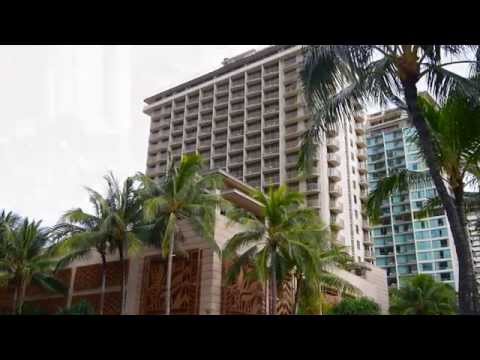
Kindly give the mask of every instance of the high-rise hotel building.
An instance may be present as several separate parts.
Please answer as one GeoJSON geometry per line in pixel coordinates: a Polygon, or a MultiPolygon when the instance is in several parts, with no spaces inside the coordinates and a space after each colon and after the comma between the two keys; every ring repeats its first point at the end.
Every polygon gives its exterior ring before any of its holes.
{"type": "Polygon", "coordinates": [[[155,179],[166,173],[169,160],[168,151],[172,154],[173,161],[179,160],[182,154],[197,152],[203,156],[210,168],[223,169],[231,175],[253,187],[265,190],[270,186],[286,184],[293,189],[305,193],[308,206],[317,209],[324,222],[330,224],[338,242],[347,247],[356,262],[374,262],[365,214],[361,209],[367,195],[365,121],[363,116],[352,118],[348,126],[329,133],[319,147],[312,175],[302,179],[296,169],[303,133],[309,124],[310,118],[301,90],[300,72],[302,64],[302,46],[280,45],[269,47],[257,52],[251,51],[225,61],[219,69],[147,98],[144,112],[151,117],[151,123],[147,165],[147,174],[155,179]]]}
{"type": "MultiPolygon", "coordinates": [[[[421,218],[418,213],[427,199],[438,196],[432,181],[430,184],[420,185],[416,187],[410,187],[409,191],[396,194],[383,204],[381,211],[381,220],[379,225],[371,227],[371,236],[374,243],[375,253],[375,262],[377,266],[386,269],[389,286],[401,286],[404,281],[413,275],[420,273],[431,274],[435,279],[453,285],[457,288],[458,276],[456,254],[446,215],[442,208],[432,214],[427,218],[421,218]]],[[[418,147],[411,141],[411,135],[414,131],[406,113],[398,108],[368,116],[367,142],[368,146],[368,171],[369,191],[375,189],[378,181],[398,169],[423,170],[427,169],[424,161],[419,155],[418,147]]]]}

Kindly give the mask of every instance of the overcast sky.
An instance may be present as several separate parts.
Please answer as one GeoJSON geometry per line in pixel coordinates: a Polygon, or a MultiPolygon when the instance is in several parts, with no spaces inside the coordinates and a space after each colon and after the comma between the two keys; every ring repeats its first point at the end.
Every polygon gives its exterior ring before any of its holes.
{"type": "Polygon", "coordinates": [[[261,49],[266,45],[228,45],[198,46],[0,46],[0,125],[0,209],[12,210],[23,216],[44,220],[45,225],[53,225],[63,212],[73,207],[88,207],[87,197],[83,186],[89,186],[99,190],[104,190],[103,176],[111,169],[120,180],[139,171],[145,171],[149,128],[149,119],[142,112],[144,98],[220,67],[223,59],[251,49],[261,49]]]}

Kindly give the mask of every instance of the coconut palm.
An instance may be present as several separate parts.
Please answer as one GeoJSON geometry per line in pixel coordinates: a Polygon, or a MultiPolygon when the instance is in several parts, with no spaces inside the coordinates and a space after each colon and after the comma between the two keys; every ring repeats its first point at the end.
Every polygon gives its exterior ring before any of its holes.
{"type": "Polygon", "coordinates": [[[313,113],[312,125],[306,133],[302,148],[299,165],[308,170],[315,152],[316,145],[326,130],[348,122],[357,111],[369,103],[384,106],[391,102],[407,110],[419,137],[420,144],[432,178],[448,217],[454,239],[459,261],[459,286],[460,308],[463,313],[472,313],[476,311],[477,306],[474,296],[469,245],[460,216],[442,178],[436,145],[418,103],[417,85],[420,80],[424,79],[430,92],[442,103],[453,87],[476,101],[480,97],[479,84],[449,70],[447,66],[461,63],[470,64],[472,75],[476,77],[480,70],[480,51],[478,46],[435,45],[315,45],[305,47],[305,61],[302,76],[306,98],[313,113]],[[470,50],[475,55],[465,61],[470,50]]]}
{"type": "Polygon", "coordinates": [[[0,252],[0,276],[7,281],[7,284],[14,284],[14,291],[13,312],[22,313],[25,297],[27,287],[32,283],[47,290],[55,292],[65,292],[66,289],[62,283],[55,278],[54,274],[57,269],[59,264],[59,254],[55,244],[52,244],[49,238],[49,230],[41,227],[41,222],[31,221],[24,219],[15,226],[6,222],[1,225],[0,231],[1,235],[0,252]]]}
{"type": "Polygon", "coordinates": [[[163,256],[167,258],[165,305],[165,314],[169,315],[171,311],[171,288],[173,257],[176,252],[184,253],[178,240],[182,239],[182,232],[181,223],[186,221],[218,252],[218,247],[214,240],[215,212],[221,201],[220,196],[214,190],[220,186],[220,178],[213,173],[201,175],[203,163],[202,159],[198,154],[183,155],[178,166],[172,162],[166,176],[158,183],[147,177],[139,174],[138,179],[142,180],[142,188],[139,195],[143,199],[144,215],[145,221],[152,224],[152,234],[149,238],[149,243],[161,247],[163,256]]]}
{"type": "Polygon", "coordinates": [[[111,211],[106,200],[95,191],[89,188],[86,188],[89,194],[89,200],[92,205],[94,210],[94,214],[90,214],[79,208],[73,209],[66,212],[61,218],[59,222],[54,228],[55,238],[62,240],[60,245],[66,253],[78,254],[85,257],[95,251],[100,255],[102,270],[101,290],[99,310],[99,314],[102,315],[103,311],[105,295],[107,263],[107,255],[114,252],[114,246],[110,241],[110,237],[102,231],[102,224],[109,215],[111,211]]]}
{"type": "Polygon", "coordinates": [[[86,188],[89,194],[89,199],[94,209],[94,215],[79,208],[68,211],[62,217],[55,229],[58,238],[65,239],[60,246],[66,251],[75,249],[77,256],[85,256],[93,249],[100,255],[102,263],[102,288],[100,306],[100,313],[103,312],[104,295],[106,283],[106,277],[107,255],[111,253],[117,253],[121,264],[121,279],[122,313],[125,313],[127,291],[126,282],[127,278],[125,260],[129,253],[138,252],[142,247],[142,242],[149,230],[148,225],[143,223],[142,206],[135,187],[133,178],[127,178],[121,189],[117,180],[111,172],[104,178],[107,183],[107,193],[105,197],[91,188],[86,188]]]}
{"type": "Polygon", "coordinates": [[[305,208],[303,195],[296,192],[289,192],[286,186],[281,186],[277,189],[270,188],[267,195],[258,190],[253,191],[251,196],[262,205],[262,214],[258,217],[238,209],[231,209],[227,214],[232,220],[244,226],[245,230],[234,235],[227,243],[223,251],[224,258],[231,263],[226,279],[227,283],[234,281],[240,271],[250,265],[254,265],[254,269],[249,276],[254,276],[264,284],[270,286],[270,296],[268,300],[270,313],[276,314],[277,290],[283,282],[293,277],[296,281],[294,310],[298,313],[299,303],[308,295],[313,293],[319,296],[320,283],[336,284],[345,283],[326,271],[326,267],[334,263],[335,257],[329,247],[329,238],[328,233],[317,217],[313,209],[305,208]]]}
{"type": "MultiPolygon", "coordinates": [[[[437,150],[437,157],[444,180],[449,186],[464,232],[468,231],[465,213],[467,205],[471,205],[475,197],[470,193],[465,196],[464,188],[465,184],[478,186],[478,180],[476,176],[479,170],[480,156],[480,105],[473,103],[467,98],[457,93],[452,93],[443,106],[438,107],[427,97],[420,97],[418,105],[429,128],[432,139],[437,150]]],[[[431,183],[428,171],[413,171],[405,169],[393,173],[379,181],[375,190],[370,194],[367,206],[368,211],[374,221],[378,218],[381,205],[394,191],[406,191],[410,188],[422,187],[431,183]]],[[[478,304],[478,292],[473,270],[473,261],[470,252],[462,257],[468,265],[469,275],[471,286],[474,291],[473,296],[478,304]]],[[[437,207],[443,205],[436,196],[426,203],[423,214],[432,213],[437,207]]],[[[407,140],[414,143],[420,141],[416,135],[407,140]]],[[[420,156],[426,158],[421,148],[420,156]]]]}
{"type": "Polygon", "coordinates": [[[430,275],[424,274],[419,274],[406,282],[402,288],[393,290],[391,298],[390,314],[395,315],[453,315],[456,311],[456,296],[455,291],[450,285],[435,281],[430,275]]]}

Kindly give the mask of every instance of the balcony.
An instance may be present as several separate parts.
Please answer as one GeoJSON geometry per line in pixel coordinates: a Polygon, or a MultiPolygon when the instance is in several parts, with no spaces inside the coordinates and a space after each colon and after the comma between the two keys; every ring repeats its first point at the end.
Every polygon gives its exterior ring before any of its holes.
{"type": "Polygon", "coordinates": [[[359,183],[360,187],[360,188],[364,189],[368,188],[368,184],[367,180],[365,176],[361,176],[360,179],[359,183]]]}
{"type": "Polygon", "coordinates": [[[191,144],[193,145],[186,145],[185,148],[185,153],[190,153],[195,152],[195,144],[191,144]]]}
{"type": "Polygon", "coordinates": [[[243,160],[243,156],[234,156],[236,157],[231,157],[230,160],[230,165],[242,164],[243,160]]]}
{"type": "Polygon", "coordinates": [[[255,112],[249,111],[248,114],[248,120],[259,119],[260,119],[261,116],[261,112],[259,111],[253,111],[255,112]]]}
{"type": "Polygon", "coordinates": [[[195,139],[196,137],[196,132],[194,131],[195,132],[190,132],[186,133],[186,134],[185,138],[188,139],[195,139]]]}
{"type": "Polygon", "coordinates": [[[203,135],[211,134],[211,132],[212,128],[210,127],[201,127],[200,130],[200,134],[203,135]]]}
{"type": "Polygon", "coordinates": [[[358,137],[356,141],[357,147],[360,149],[365,148],[367,147],[364,137],[362,136],[363,137],[358,137]]]}
{"type": "Polygon", "coordinates": [[[209,140],[207,141],[200,141],[199,146],[201,148],[206,147],[210,147],[211,145],[211,141],[209,140]]]}
{"type": "Polygon", "coordinates": [[[230,133],[230,137],[233,138],[239,137],[243,137],[244,133],[243,132],[243,128],[238,130],[232,131],[230,133]]]}
{"type": "Polygon", "coordinates": [[[292,180],[292,179],[296,179],[300,176],[299,175],[298,171],[294,170],[289,170],[291,171],[287,171],[287,179],[292,180]]]}
{"type": "Polygon", "coordinates": [[[330,220],[331,220],[330,224],[332,229],[332,231],[338,231],[344,228],[344,220],[336,217],[332,216],[330,220]]]}
{"type": "Polygon", "coordinates": [[[247,132],[253,132],[261,130],[261,125],[258,123],[252,123],[254,124],[249,124],[247,127],[247,132]]]}
{"type": "Polygon", "coordinates": [[[236,117],[232,117],[231,119],[231,123],[234,124],[239,124],[244,122],[244,117],[242,116],[238,116],[236,117]]]}
{"type": "Polygon", "coordinates": [[[291,84],[285,87],[285,92],[284,96],[286,97],[290,96],[294,94],[297,94],[300,87],[301,86],[297,86],[296,82],[295,84],[291,84]]]}
{"type": "Polygon", "coordinates": [[[355,115],[354,118],[356,123],[363,124],[365,120],[363,116],[359,115],[355,115]]]}
{"type": "Polygon", "coordinates": [[[328,151],[329,151],[333,152],[338,151],[339,147],[339,143],[337,139],[335,138],[328,138],[327,141],[327,147],[328,151]]]}
{"type": "Polygon", "coordinates": [[[249,96],[252,95],[260,94],[261,90],[261,86],[249,86],[248,89],[248,94],[249,96]]]}
{"type": "Polygon", "coordinates": [[[278,101],[279,97],[279,95],[278,91],[275,91],[271,92],[265,93],[264,98],[264,102],[267,103],[275,101],[278,101]]]}
{"type": "Polygon", "coordinates": [[[215,136],[215,141],[218,142],[225,142],[227,139],[227,134],[223,134],[215,136]]]}
{"type": "Polygon", "coordinates": [[[261,144],[261,138],[259,137],[255,137],[257,138],[247,138],[247,142],[246,146],[248,147],[253,146],[257,146],[261,144]]]}
{"type": "Polygon", "coordinates": [[[367,168],[365,164],[364,163],[360,163],[358,167],[358,170],[359,174],[363,175],[367,173],[367,168]]]}
{"type": "Polygon", "coordinates": [[[261,186],[261,182],[260,179],[254,178],[255,179],[251,179],[247,181],[247,184],[251,186],[251,187],[258,188],[261,186]]]}
{"type": "Polygon", "coordinates": [[[319,189],[318,182],[316,181],[314,182],[307,182],[306,184],[306,188],[307,192],[317,192],[319,189]]]}
{"type": "Polygon", "coordinates": [[[228,85],[220,85],[222,86],[217,86],[216,94],[218,95],[226,93],[228,90],[228,85]]]}
{"type": "Polygon", "coordinates": [[[275,89],[273,88],[278,88],[279,83],[278,80],[273,80],[275,81],[265,81],[264,86],[264,90],[275,89]]]}
{"type": "Polygon", "coordinates": [[[244,104],[242,103],[240,104],[236,104],[231,106],[231,110],[230,112],[233,116],[233,114],[237,114],[244,111],[244,104]]]}
{"type": "Polygon", "coordinates": [[[273,175],[275,176],[271,176],[265,177],[265,182],[264,180],[266,186],[278,184],[280,183],[280,176],[278,175],[273,175]]]}
{"type": "Polygon", "coordinates": [[[248,167],[247,170],[247,175],[259,174],[261,169],[260,165],[255,167],[248,167]]]}
{"type": "Polygon", "coordinates": [[[234,142],[236,143],[231,143],[230,146],[230,150],[231,152],[236,151],[242,151],[244,147],[243,144],[243,142],[234,142]]]}
{"type": "Polygon", "coordinates": [[[338,136],[338,132],[339,133],[337,128],[333,128],[335,129],[328,129],[326,132],[327,137],[334,137],[338,136]]]}
{"type": "Polygon", "coordinates": [[[327,156],[327,161],[330,167],[335,167],[339,165],[340,163],[340,158],[337,154],[333,153],[328,153],[327,156]]]}
{"type": "Polygon", "coordinates": [[[278,73],[278,65],[274,65],[276,66],[269,67],[265,67],[264,70],[265,75],[271,74],[275,74],[278,73]]]}
{"type": "Polygon", "coordinates": [[[365,129],[364,125],[357,123],[355,125],[355,131],[357,135],[361,136],[361,135],[365,134],[365,129]]]}
{"type": "Polygon", "coordinates": [[[264,150],[264,155],[267,155],[278,154],[279,150],[279,147],[277,146],[266,146],[264,150]]]}
{"type": "Polygon", "coordinates": [[[243,99],[245,95],[245,92],[241,91],[242,92],[238,92],[232,93],[232,100],[243,99]]]}
{"type": "Polygon", "coordinates": [[[248,152],[247,155],[247,160],[259,160],[261,158],[261,154],[258,150],[258,152],[248,152]]]}
{"type": "Polygon", "coordinates": [[[286,149],[290,150],[294,149],[298,149],[300,147],[301,143],[302,142],[298,139],[294,139],[286,142],[286,149]]]}
{"type": "Polygon", "coordinates": [[[333,184],[329,184],[329,193],[331,197],[336,198],[342,196],[342,190],[341,186],[333,184]]]}
{"type": "Polygon", "coordinates": [[[368,160],[366,159],[368,158],[367,151],[365,149],[358,149],[358,151],[357,156],[360,161],[368,160]]]}
{"type": "Polygon", "coordinates": [[[251,74],[248,74],[247,79],[247,83],[259,81],[261,78],[261,71],[256,72],[251,74]]]}
{"type": "Polygon", "coordinates": [[[240,170],[236,171],[230,170],[229,173],[234,177],[241,180],[243,177],[243,171],[240,170]]]}
{"type": "Polygon", "coordinates": [[[277,106],[268,106],[270,107],[265,107],[265,112],[264,110],[265,115],[278,114],[279,110],[279,107],[277,106]]]}
{"type": "Polygon", "coordinates": [[[254,98],[256,99],[249,100],[247,104],[247,108],[249,109],[253,108],[258,107],[261,105],[261,102],[259,98],[254,98]]]}
{"type": "Polygon", "coordinates": [[[264,141],[269,141],[278,140],[279,138],[279,133],[277,132],[269,132],[264,134],[264,141]]]}
{"type": "Polygon", "coordinates": [[[368,232],[370,229],[368,222],[369,221],[364,221],[366,220],[362,221],[362,228],[363,230],[368,232]]]}
{"type": "Polygon", "coordinates": [[[340,173],[337,169],[329,168],[328,171],[328,176],[330,181],[335,182],[339,181],[340,179],[340,173]]]}
{"type": "Polygon", "coordinates": [[[279,120],[277,119],[267,119],[269,120],[265,120],[264,127],[267,128],[279,126],[279,120]]]}
{"type": "Polygon", "coordinates": [[[285,116],[286,121],[289,121],[298,120],[298,118],[299,116],[297,111],[289,111],[291,112],[287,112],[285,116]]]}
{"type": "Polygon", "coordinates": [[[286,136],[287,135],[292,135],[297,133],[298,131],[298,125],[296,124],[288,126],[285,127],[286,136]]]}
{"type": "Polygon", "coordinates": [[[318,197],[307,197],[307,206],[310,207],[319,207],[319,202],[318,197]]]}
{"type": "Polygon", "coordinates": [[[331,199],[330,204],[330,206],[329,207],[331,212],[335,214],[341,213],[343,210],[343,204],[339,202],[334,200],[333,202],[331,199]]]}
{"type": "Polygon", "coordinates": [[[279,162],[277,161],[268,161],[270,162],[265,162],[264,167],[265,170],[269,170],[278,169],[279,167],[279,162]]]}
{"type": "Polygon", "coordinates": [[[367,246],[373,246],[374,244],[372,240],[371,241],[370,237],[366,236],[365,238],[364,236],[363,244],[367,246]]]}
{"type": "Polygon", "coordinates": [[[366,190],[361,190],[360,195],[360,200],[363,202],[367,202],[368,200],[368,191],[366,190]]]}

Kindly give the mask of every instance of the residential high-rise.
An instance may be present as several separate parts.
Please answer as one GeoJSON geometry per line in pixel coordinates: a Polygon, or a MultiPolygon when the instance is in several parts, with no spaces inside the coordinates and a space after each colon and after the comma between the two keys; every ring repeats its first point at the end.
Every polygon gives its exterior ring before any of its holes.
{"type": "MultiPolygon", "coordinates": [[[[380,224],[371,228],[371,236],[374,243],[376,265],[387,270],[388,286],[401,286],[403,281],[409,277],[418,273],[430,274],[437,280],[451,284],[458,288],[458,269],[455,250],[447,218],[443,209],[438,209],[427,218],[421,218],[419,211],[427,199],[438,196],[432,181],[430,184],[420,185],[416,187],[410,187],[409,191],[398,193],[385,202],[381,209],[381,219],[380,224]]],[[[399,109],[394,109],[368,116],[367,142],[368,146],[368,173],[369,189],[374,190],[380,178],[390,175],[395,169],[423,170],[427,169],[424,161],[419,155],[418,147],[411,141],[411,134],[415,132],[411,125],[407,113],[399,109]]]]}
{"type": "Polygon", "coordinates": [[[467,214],[467,218],[469,235],[471,247],[473,258],[474,269],[477,281],[480,286],[480,232],[478,228],[478,224],[480,220],[480,209],[476,209],[468,213],[467,214]]]}
{"type": "Polygon", "coordinates": [[[365,119],[361,116],[356,117],[344,128],[329,132],[325,140],[321,142],[311,176],[302,178],[296,170],[302,137],[311,120],[301,89],[300,72],[302,61],[302,46],[280,45],[269,47],[257,52],[251,51],[230,59],[225,59],[219,69],[160,93],[146,99],[145,113],[151,117],[151,130],[147,164],[147,174],[155,178],[165,174],[169,160],[168,151],[171,151],[173,161],[178,161],[182,154],[196,152],[202,154],[210,168],[224,170],[238,179],[250,185],[264,190],[271,186],[286,184],[291,188],[305,193],[308,206],[318,209],[320,217],[331,226],[339,243],[348,247],[349,251],[357,262],[373,262],[367,222],[361,207],[367,196],[366,164],[365,119]]]}

